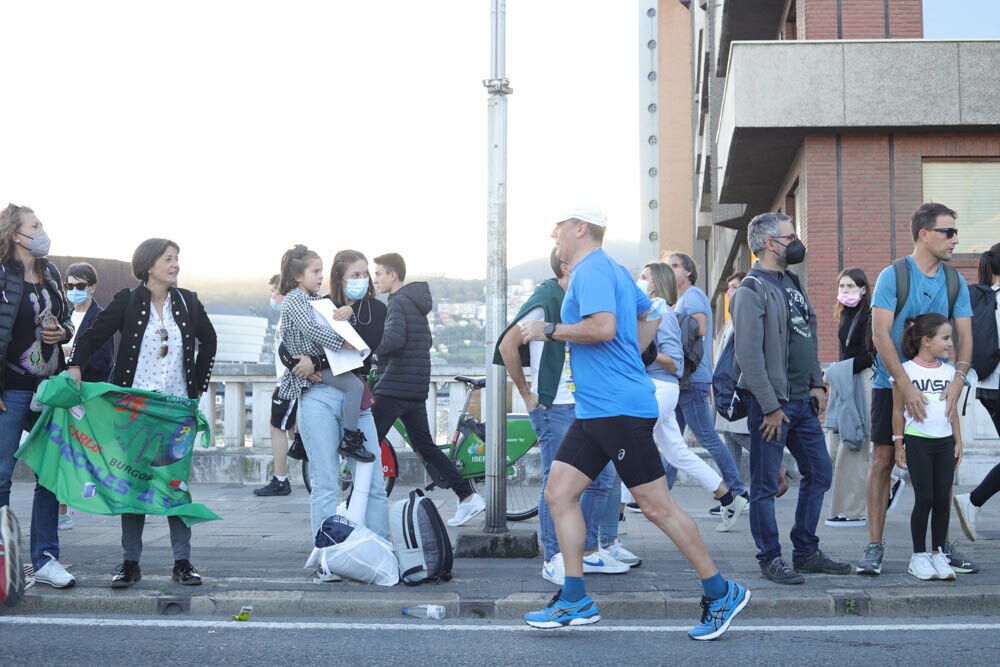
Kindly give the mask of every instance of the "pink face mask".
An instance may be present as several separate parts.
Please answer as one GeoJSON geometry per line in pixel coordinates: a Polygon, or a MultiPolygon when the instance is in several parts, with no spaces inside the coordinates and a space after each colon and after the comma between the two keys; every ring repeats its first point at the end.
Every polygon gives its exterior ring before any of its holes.
{"type": "Polygon", "coordinates": [[[860,291],[855,293],[848,293],[838,294],[837,300],[846,307],[850,307],[852,308],[858,306],[861,300],[861,295],[860,291]]]}
{"type": "Polygon", "coordinates": [[[727,295],[729,299],[732,299],[738,289],[730,287],[727,290],[727,295]]]}

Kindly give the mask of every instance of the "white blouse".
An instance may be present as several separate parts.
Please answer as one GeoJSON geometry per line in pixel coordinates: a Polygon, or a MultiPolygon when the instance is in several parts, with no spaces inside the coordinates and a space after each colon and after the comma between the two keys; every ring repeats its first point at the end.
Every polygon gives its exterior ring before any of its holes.
{"type": "Polygon", "coordinates": [[[142,339],[132,386],[137,389],[151,390],[166,394],[183,397],[188,397],[183,362],[183,344],[181,332],[172,315],[170,294],[168,294],[162,308],[163,314],[162,318],[155,307],[150,306],[150,317],[142,339]],[[160,329],[165,329],[167,333],[167,348],[165,356],[161,357],[160,352],[163,343],[160,329]]]}

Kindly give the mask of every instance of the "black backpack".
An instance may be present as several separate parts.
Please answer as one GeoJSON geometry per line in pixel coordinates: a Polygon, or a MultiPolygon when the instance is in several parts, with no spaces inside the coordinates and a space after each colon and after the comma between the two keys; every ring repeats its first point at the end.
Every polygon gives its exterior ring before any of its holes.
{"type": "Polygon", "coordinates": [[[995,369],[1000,361],[1000,338],[996,325],[997,295],[989,285],[976,284],[970,287],[970,300],[972,308],[972,324],[973,348],[972,367],[976,372],[980,380],[987,378],[995,369]]]}
{"type": "Polygon", "coordinates": [[[703,336],[698,334],[699,324],[690,314],[675,313],[678,321],[683,352],[683,374],[679,381],[680,389],[686,389],[690,387],[692,374],[697,370],[704,356],[704,347],[703,336]]]}

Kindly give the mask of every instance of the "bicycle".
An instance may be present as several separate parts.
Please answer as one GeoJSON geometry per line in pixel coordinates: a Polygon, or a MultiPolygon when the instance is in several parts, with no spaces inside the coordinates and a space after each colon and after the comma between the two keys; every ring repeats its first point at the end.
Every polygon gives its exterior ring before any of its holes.
{"type": "MultiPolygon", "coordinates": [[[[508,521],[522,521],[535,517],[538,512],[539,491],[537,487],[525,483],[529,476],[524,458],[532,449],[538,447],[537,437],[527,415],[523,413],[507,414],[507,453],[506,516],[508,521]]],[[[484,377],[456,376],[455,380],[463,384],[467,393],[451,442],[439,446],[454,464],[463,477],[476,484],[486,480],[485,424],[467,413],[474,392],[482,389],[487,384],[484,377]]],[[[398,475],[398,460],[394,447],[386,437],[380,443],[382,468],[385,479],[386,496],[390,496],[398,475]]],[[[350,470],[345,463],[340,472],[341,488],[349,499],[352,483],[350,470]]],[[[445,488],[442,477],[421,458],[432,480],[424,489],[445,488]]],[[[308,462],[303,460],[302,473],[306,489],[311,492],[308,462]]],[[[409,439],[402,424],[398,421],[392,426],[408,444],[409,439]]]]}

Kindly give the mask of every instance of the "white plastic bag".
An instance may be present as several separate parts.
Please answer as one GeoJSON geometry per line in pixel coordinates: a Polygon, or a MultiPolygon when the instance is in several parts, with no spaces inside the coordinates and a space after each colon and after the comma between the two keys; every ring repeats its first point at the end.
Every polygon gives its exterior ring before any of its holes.
{"type": "Polygon", "coordinates": [[[317,566],[322,574],[334,574],[365,583],[372,583],[383,586],[393,586],[399,582],[399,566],[391,544],[364,526],[357,526],[353,531],[342,543],[320,548],[314,548],[304,567],[308,569],[317,566]]]}

